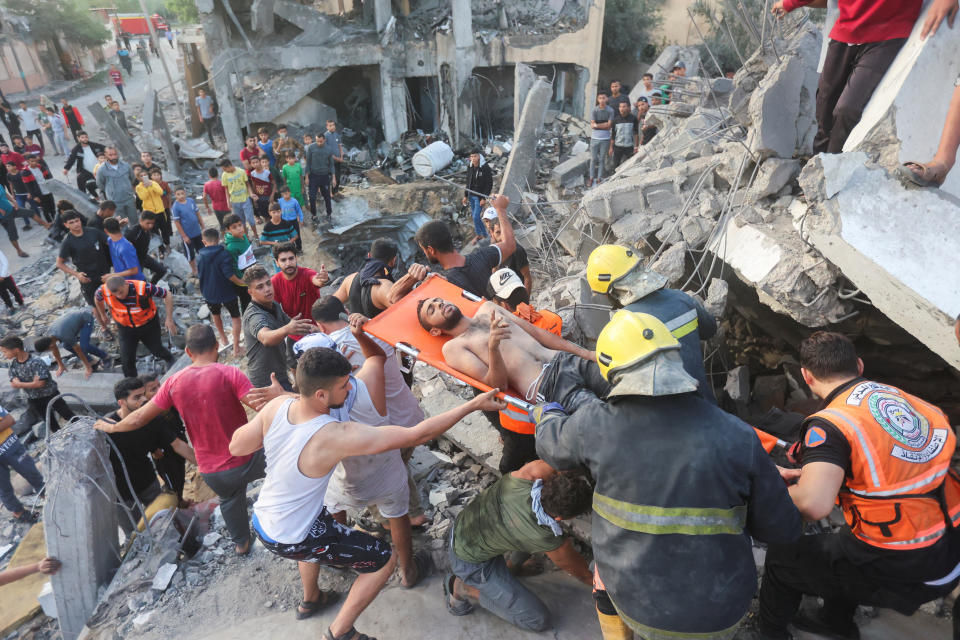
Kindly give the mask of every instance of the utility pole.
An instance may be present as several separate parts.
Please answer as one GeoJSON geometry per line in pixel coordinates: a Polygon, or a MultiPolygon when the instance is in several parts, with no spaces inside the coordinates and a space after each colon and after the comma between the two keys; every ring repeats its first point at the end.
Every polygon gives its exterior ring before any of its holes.
{"type": "Polygon", "coordinates": [[[186,116],[179,98],[175,84],[160,46],[154,26],[146,6],[145,0],[139,0],[139,4],[146,19],[152,43],[160,54],[159,56],[168,81],[169,87],[174,97],[178,112],[181,121],[185,123],[187,122],[186,116]]]}

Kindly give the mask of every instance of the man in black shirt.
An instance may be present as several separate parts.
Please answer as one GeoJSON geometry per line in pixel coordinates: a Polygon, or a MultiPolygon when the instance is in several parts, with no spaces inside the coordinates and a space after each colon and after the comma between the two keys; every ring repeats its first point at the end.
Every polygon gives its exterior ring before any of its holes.
{"type": "Polygon", "coordinates": [[[104,231],[103,226],[104,220],[105,220],[114,216],[116,212],[116,205],[113,201],[107,200],[100,204],[95,216],[87,222],[86,226],[93,229],[104,231]]]}
{"type": "Polygon", "coordinates": [[[473,151],[470,155],[470,163],[468,167],[465,194],[461,204],[465,205],[469,203],[474,224],[475,241],[487,235],[486,230],[481,220],[481,213],[486,206],[487,198],[492,190],[492,172],[488,163],[481,164],[481,156],[479,151],[473,151]]]}
{"type": "Polygon", "coordinates": [[[99,311],[94,303],[94,296],[98,287],[103,284],[102,277],[110,273],[112,262],[109,254],[108,239],[103,231],[83,226],[83,218],[76,210],[68,210],[61,213],[61,219],[68,232],[62,243],[56,262],[56,267],[65,273],[76,278],[79,282],[84,299],[93,309],[94,314],[103,328],[106,336],[110,333],[106,319],[99,311]],[[67,266],[67,260],[72,261],[73,267],[67,266]]]}
{"type": "Polygon", "coordinates": [[[613,158],[614,166],[618,166],[626,159],[636,153],[639,147],[639,136],[640,126],[637,117],[632,114],[628,100],[619,102],[618,112],[612,122],[612,134],[610,142],[609,155],[613,158]]]}
{"type": "Polygon", "coordinates": [[[446,223],[436,220],[424,224],[416,233],[416,240],[430,263],[439,265],[443,270],[442,275],[449,281],[474,295],[482,297],[487,295],[489,277],[496,268],[514,254],[516,246],[513,228],[506,214],[510,199],[500,193],[494,198],[493,203],[502,232],[502,240],[486,247],[481,247],[465,256],[454,248],[452,235],[446,223]]]}
{"type": "MultiPolygon", "coordinates": [[[[135,522],[143,516],[133,494],[145,508],[160,494],[161,490],[154,467],[149,456],[155,450],[168,447],[187,460],[195,462],[194,450],[172,430],[159,421],[152,421],[141,429],[107,434],[116,447],[116,452],[111,446],[110,457],[118,493],[126,508],[118,507],[119,524],[128,535],[137,526],[135,522]],[[127,509],[133,513],[128,515],[127,509]]],[[[120,409],[105,416],[107,420],[118,422],[145,404],[147,400],[144,382],[136,377],[127,377],[114,384],[114,394],[120,409]]]]}
{"type": "Polygon", "coordinates": [[[98,195],[96,181],[93,175],[93,171],[99,155],[105,152],[105,146],[99,143],[91,142],[87,133],[79,130],[76,134],[78,143],[71,151],[63,169],[63,174],[68,175],[70,169],[76,163],[76,183],[79,190],[88,192],[95,201],[98,195]]]}
{"type": "MultiPolygon", "coordinates": [[[[509,268],[520,276],[527,292],[532,291],[533,282],[527,254],[524,247],[520,243],[516,243],[515,252],[511,257],[502,262],[499,268],[509,268]]],[[[496,210],[491,207],[484,212],[484,222],[494,242],[502,242],[502,230],[500,226],[496,210]]],[[[493,292],[492,287],[488,292],[488,298],[493,299],[493,292]]]]}
{"type": "Polygon", "coordinates": [[[153,274],[150,284],[156,284],[167,272],[167,268],[149,254],[150,243],[157,220],[157,214],[150,211],[144,211],[140,214],[137,224],[129,227],[124,236],[135,248],[141,267],[150,270],[153,274]]]}
{"type": "Polygon", "coordinates": [[[612,80],[610,86],[610,95],[607,104],[615,113],[619,113],[619,104],[626,104],[629,112],[630,106],[630,99],[628,94],[621,93],[622,85],[619,80],[612,80]]]}

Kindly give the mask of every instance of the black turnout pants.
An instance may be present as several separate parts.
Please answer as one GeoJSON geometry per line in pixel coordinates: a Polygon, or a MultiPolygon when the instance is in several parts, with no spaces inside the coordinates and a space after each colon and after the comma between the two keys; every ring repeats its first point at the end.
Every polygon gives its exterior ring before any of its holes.
{"type": "Polygon", "coordinates": [[[136,358],[137,347],[140,342],[156,357],[165,360],[169,366],[174,362],[173,354],[162,344],[161,330],[158,318],[154,316],[150,321],[138,327],[129,327],[121,325],[118,328],[122,371],[125,377],[137,377],[136,358]]]}

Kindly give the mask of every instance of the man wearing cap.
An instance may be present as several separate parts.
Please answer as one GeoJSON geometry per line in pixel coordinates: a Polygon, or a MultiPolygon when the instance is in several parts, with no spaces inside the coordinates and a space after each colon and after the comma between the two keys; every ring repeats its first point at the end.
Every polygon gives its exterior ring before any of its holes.
{"type": "Polygon", "coordinates": [[[492,274],[490,278],[490,286],[493,293],[493,301],[516,316],[525,320],[533,325],[559,336],[562,335],[562,320],[560,316],[548,310],[536,310],[529,305],[530,300],[529,293],[519,275],[510,268],[502,268],[492,274]]]}
{"type": "Polygon", "coordinates": [[[481,212],[486,205],[493,186],[492,177],[492,171],[488,163],[483,162],[479,150],[474,150],[470,155],[470,163],[467,170],[467,179],[465,193],[462,203],[465,207],[469,203],[474,224],[475,237],[474,242],[488,235],[481,218],[481,212]]]}
{"type": "Polygon", "coordinates": [[[537,453],[548,465],[561,471],[587,467],[596,482],[593,497],[592,538],[596,564],[594,585],[599,621],[605,638],[674,638],[731,640],[757,589],[757,579],[751,538],[768,543],[789,542],[801,535],[801,518],[777,469],[748,425],[695,394],[698,383],[683,368],[679,343],[664,324],[651,315],[619,310],[597,338],[596,362],[608,388],[597,388],[588,378],[572,404],[543,403],[535,408],[537,453]]]}
{"type": "Polygon", "coordinates": [[[630,311],[650,314],[665,324],[680,344],[680,353],[685,370],[698,382],[698,394],[712,404],[716,404],[716,399],[706,374],[700,342],[714,336],[717,329],[716,320],[697,300],[679,290],[666,288],[667,279],[657,272],[644,267],[639,256],[635,251],[616,245],[600,245],[589,255],[587,267],[587,278],[592,290],[606,295],[614,308],[624,308],[630,311]]]}

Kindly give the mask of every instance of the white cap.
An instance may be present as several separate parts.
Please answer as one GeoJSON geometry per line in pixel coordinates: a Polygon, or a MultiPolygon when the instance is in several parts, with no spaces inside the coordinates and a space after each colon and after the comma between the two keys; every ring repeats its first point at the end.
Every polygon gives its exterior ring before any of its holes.
{"type": "Polygon", "coordinates": [[[497,210],[492,206],[486,208],[482,215],[482,219],[487,220],[497,220],[498,216],[497,210]]]}
{"type": "Polygon", "coordinates": [[[496,297],[502,299],[506,299],[518,288],[524,288],[523,282],[516,272],[508,268],[502,268],[492,274],[489,281],[496,297]]]}
{"type": "Polygon", "coordinates": [[[316,332],[302,337],[301,339],[294,343],[293,350],[295,357],[298,358],[303,355],[303,353],[312,348],[327,348],[337,350],[337,345],[331,337],[324,333],[320,332],[316,332]]]}

